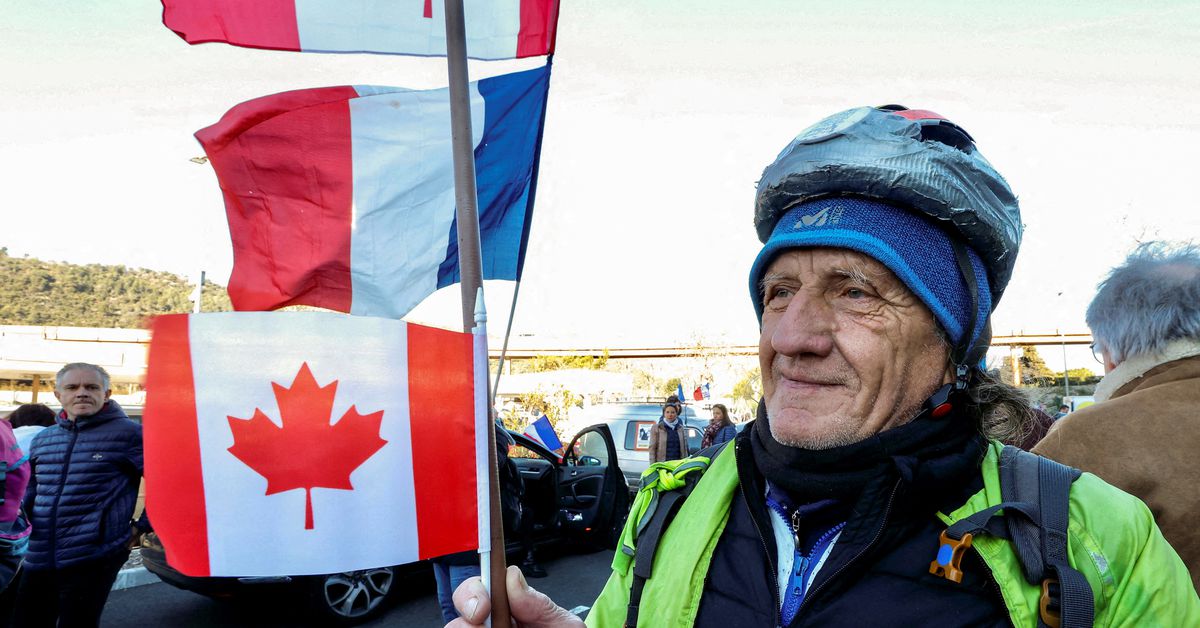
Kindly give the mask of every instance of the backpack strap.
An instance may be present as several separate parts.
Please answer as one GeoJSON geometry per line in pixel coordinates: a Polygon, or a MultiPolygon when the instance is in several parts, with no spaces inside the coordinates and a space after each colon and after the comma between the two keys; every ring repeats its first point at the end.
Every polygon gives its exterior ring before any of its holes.
{"type": "Polygon", "coordinates": [[[732,440],[702,450],[693,456],[683,460],[652,464],[642,476],[643,486],[630,513],[641,513],[633,534],[633,538],[629,538],[629,527],[623,536],[620,549],[634,557],[633,576],[625,624],[625,628],[636,628],[640,611],[640,602],[646,582],[652,575],[654,558],[662,535],[713,460],[732,440]],[[631,542],[636,539],[636,546],[631,542]]]}
{"type": "Polygon", "coordinates": [[[965,550],[971,546],[974,535],[984,533],[1009,540],[1015,551],[1027,582],[1041,586],[1042,590],[1039,606],[1039,628],[1079,628],[1092,625],[1094,620],[1093,591],[1083,574],[1070,566],[1068,558],[1067,531],[1069,522],[1069,495],[1071,484],[1082,474],[1078,470],[1007,445],[1000,455],[1001,503],[974,514],[951,525],[942,535],[938,556],[930,567],[930,572],[960,583],[963,575],[958,564],[965,550]],[[1005,515],[1002,521],[995,518],[1000,514],[1005,515]]]}

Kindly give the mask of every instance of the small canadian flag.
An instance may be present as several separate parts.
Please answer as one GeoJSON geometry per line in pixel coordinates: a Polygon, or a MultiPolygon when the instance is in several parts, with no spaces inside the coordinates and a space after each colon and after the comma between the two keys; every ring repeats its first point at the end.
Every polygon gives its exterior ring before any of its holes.
{"type": "Polygon", "coordinates": [[[386,319],[313,312],[252,312],[162,316],[155,319],[149,359],[144,427],[147,509],[173,568],[192,576],[257,576],[331,573],[402,563],[479,547],[477,473],[486,459],[486,432],[477,428],[477,384],[487,373],[477,374],[473,336],[386,319]]]}

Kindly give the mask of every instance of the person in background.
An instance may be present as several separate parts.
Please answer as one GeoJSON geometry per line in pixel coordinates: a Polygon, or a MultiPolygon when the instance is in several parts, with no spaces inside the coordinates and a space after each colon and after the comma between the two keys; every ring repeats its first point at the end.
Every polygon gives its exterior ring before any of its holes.
{"type": "Polygon", "coordinates": [[[86,363],[70,363],[57,372],[54,393],[63,407],[54,424],[34,437],[29,452],[32,475],[22,504],[33,525],[16,603],[15,626],[97,626],[107,598],[119,571],[143,532],[151,531],[145,512],[137,522],[132,520],[143,470],[142,426],[131,420],[111,397],[111,379],[103,367],[86,363]]]}
{"type": "Polygon", "coordinates": [[[1052,417],[1055,422],[1067,416],[1070,412],[1070,406],[1065,404],[1060,405],[1058,412],[1052,417]]]}
{"type": "Polygon", "coordinates": [[[680,398],[676,395],[672,394],[667,397],[666,404],[675,406],[678,416],[683,417],[683,404],[680,398]]]}
{"type": "Polygon", "coordinates": [[[685,427],[680,417],[680,408],[677,401],[672,402],[673,396],[664,404],[662,417],[651,429],[649,448],[649,457],[650,463],[681,459],[690,455],[685,427]]]}
{"type": "Polygon", "coordinates": [[[1189,567],[1193,583],[1200,588],[1200,530],[1196,519],[1200,511],[1200,492],[1195,484],[1200,475],[1200,310],[1200,246],[1150,242],[1141,245],[1102,282],[1085,316],[1095,342],[1094,349],[1106,372],[1093,393],[1096,403],[1078,410],[1058,422],[1031,451],[1092,473],[1146,501],[1164,535],[1189,567]]]}
{"type": "MultiPolygon", "coordinates": [[[[524,557],[521,569],[532,574],[546,575],[542,567],[534,562],[532,545],[530,541],[522,505],[522,498],[524,494],[524,484],[516,465],[509,457],[509,450],[516,442],[498,419],[495,424],[497,463],[502,519],[506,539],[511,539],[514,533],[519,534],[524,557]]],[[[450,622],[459,616],[452,601],[453,591],[464,581],[481,573],[479,552],[470,550],[432,559],[439,604],[444,621],[450,622]]]]}
{"type": "Polygon", "coordinates": [[[30,445],[35,435],[46,428],[55,424],[55,412],[45,405],[38,403],[23,404],[11,413],[7,419],[12,427],[18,443],[23,451],[28,454],[30,445]]]}
{"type": "Polygon", "coordinates": [[[20,569],[28,542],[31,527],[20,507],[30,476],[30,467],[27,454],[18,446],[14,431],[8,423],[0,420],[0,459],[4,466],[2,494],[4,499],[0,504],[0,626],[9,626],[14,608],[16,591],[20,575],[20,569]]]}
{"type": "Polygon", "coordinates": [[[738,432],[730,419],[726,406],[722,404],[714,404],[712,408],[712,418],[704,431],[701,443],[701,449],[720,444],[733,440],[738,432]]]}
{"type": "Polygon", "coordinates": [[[1005,440],[1005,444],[1013,445],[1027,451],[1031,450],[1038,442],[1044,438],[1056,421],[1053,417],[1036,406],[1031,409],[1031,418],[1028,432],[1021,436],[1005,440]]]}

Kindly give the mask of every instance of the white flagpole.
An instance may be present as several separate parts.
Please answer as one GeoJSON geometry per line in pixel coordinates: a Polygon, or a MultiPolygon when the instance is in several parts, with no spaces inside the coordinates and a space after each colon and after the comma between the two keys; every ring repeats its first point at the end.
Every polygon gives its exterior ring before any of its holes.
{"type": "MultiPolygon", "coordinates": [[[[475,325],[473,329],[474,345],[474,367],[476,432],[475,436],[478,536],[481,577],[484,587],[491,591],[492,575],[490,570],[491,562],[491,510],[488,506],[491,502],[490,490],[491,486],[488,464],[489,460],[489,435],[493,429],[489,416],[487,317],[483,295],[483,288],[479,287],[476,294],[474,317],[475,325]]],[[[488,625],[492,624],[489,617],[488,625]]]]}

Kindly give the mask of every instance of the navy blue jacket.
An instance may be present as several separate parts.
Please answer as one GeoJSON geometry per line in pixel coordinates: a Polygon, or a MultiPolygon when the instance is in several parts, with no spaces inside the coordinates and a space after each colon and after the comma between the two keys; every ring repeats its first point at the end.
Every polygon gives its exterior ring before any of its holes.
{"type": "Polygon", "coordinates": [[[24,566],[31,571],[57,569],[108,556],[123,549],[130,541],[130,525],[143,469],[142,426],[128,418],[117,402],[109,400],[96,415],[69,421],[61,412],[55,425],[43,430],[32,440],[30,456],[33,470],[23,503],[33,526],[24,566]]]}

